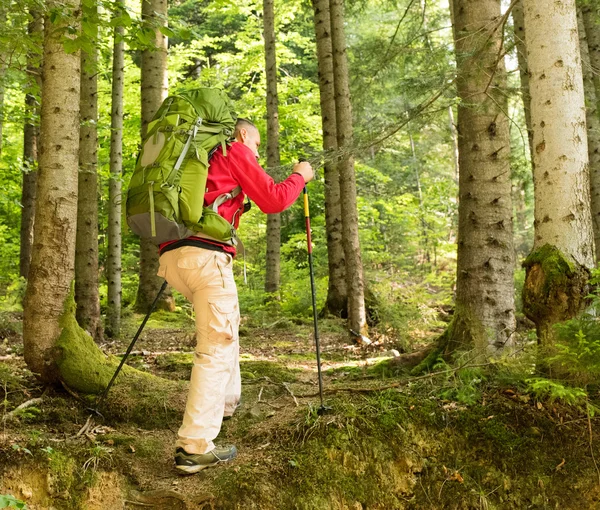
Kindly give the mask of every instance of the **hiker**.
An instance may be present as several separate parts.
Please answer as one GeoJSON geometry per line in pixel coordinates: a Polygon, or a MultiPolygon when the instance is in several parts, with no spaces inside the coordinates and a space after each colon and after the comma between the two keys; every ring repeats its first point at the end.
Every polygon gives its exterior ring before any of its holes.
{"type": "MultiPolygon", "coordinates": [[[[182,425],[178,432],[175,458],[176,468],[186,473],[195,473],[205,468],[234,458],[238,454],[235,446],[216,446],[213,441],[219,433],[223,420],[231,417],[240,401],[241,389],[238,330],[240,318],[237,291],[232,270],[236,249],[234,241],[226,243],[201,234],[184,239],[166,242],[159,246],[160,264],[158,275],[166,279],[170,285],[185,296],[194,306],[196,320],[197,342],[188,397],[182,425]]],[[[205,204],[221,203],[217,212],[236,228],[244,209],[244,197],[248,196],[265,213],[272,214],[282,212],[294,203],[306,183],[313,179],[313,169],[307,161],[296,164],[291,175],[281,183],[276,184],[257,162],[261,136],[255,125],[246,119],[238,119],[234,133],[235,141],[224,148],[220,146],[211,158],[205,196],[205,204]],[[241,189],[237,194],[232,192],[238,185],[241,189]]]]}

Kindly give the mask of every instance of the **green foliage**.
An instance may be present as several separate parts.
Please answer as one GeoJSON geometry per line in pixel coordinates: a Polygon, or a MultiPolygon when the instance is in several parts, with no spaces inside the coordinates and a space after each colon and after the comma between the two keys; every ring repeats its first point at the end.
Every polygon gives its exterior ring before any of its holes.
{"type": "Polygon", "coordinates": [[[545,378],[538,378],[526,379],[528,393],[529,392],[539,399],[547,399],[551,402],[556,401],[560,401],[565,404],[572,405],[578,405],[583,403],[587,398],[587,394],[585,390],[575,387],[570,387],[562,383],[545,378]]]}
{"type": "Polygon", "coordinates": [[[7,509],[11,509],[27,510],[28,507],[26,503],[8,494],[4,495],[0,494],[0,508],[4,509],[9,508],[7,509]]]}

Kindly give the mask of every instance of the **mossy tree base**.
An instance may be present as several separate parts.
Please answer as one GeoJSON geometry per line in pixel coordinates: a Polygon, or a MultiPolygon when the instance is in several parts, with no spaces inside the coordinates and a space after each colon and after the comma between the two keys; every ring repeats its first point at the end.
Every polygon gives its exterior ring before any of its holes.
{"type": "Polygon", "coordinates": [[[589,269],[578,265],[554,246],[547,244],[529,254],[523,265],[526,269],[526,277],[523,293],[524,312],[527,317],[536,324],[539,344],[547,347],[555,344],[554,325],[577,316],[585,304],[588,293],[589,269]]]}
{"type": "MultiPolygon", "coordinates": [[[[179,420],[184,409],[187,392],[187,382],[169,380],[154,376],[124,365],[100,412],[111,417],[131,421],[148,426],[163,426],[174,419],[179,420]]],[[[71,389],[90,396],[90,404],[95,396],[101,394],[107,386],[119,364],[119,359],[113,356],[107,357],[97,346],[90,335],[79,327],[75,318],[75,304],[71,296],[67,302],[61,322],[62,331],[54,349],[54,360],[58,375],[58,380],[71,389]]]]}

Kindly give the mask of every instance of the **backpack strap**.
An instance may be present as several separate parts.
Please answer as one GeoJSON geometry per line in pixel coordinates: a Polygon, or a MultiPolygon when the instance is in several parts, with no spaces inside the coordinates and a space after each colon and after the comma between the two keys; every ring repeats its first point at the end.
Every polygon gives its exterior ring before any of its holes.
{"type": "Polygon", "coordinates": [[[218,207],[227,201],[232,199],[239,195],[242,190],[240,186],[238,186],[231,191],[231,192],[223,194],[217,197],[211,206],[210,206],[214,212],[218,213],[218,207]]]}

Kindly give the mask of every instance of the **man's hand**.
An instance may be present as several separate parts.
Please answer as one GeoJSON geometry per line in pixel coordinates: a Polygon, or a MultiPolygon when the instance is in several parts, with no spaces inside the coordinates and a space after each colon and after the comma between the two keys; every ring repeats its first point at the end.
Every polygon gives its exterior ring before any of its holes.
{"type": "Polygon", "coordinates": [[[314,172],[310,163],[304,161],[298,163],[294,165],[293,169],[293,173],[297,173],[303,177],[305,183],[307,183],[314,178],[314,172]]]}

